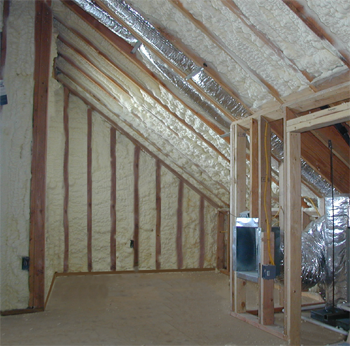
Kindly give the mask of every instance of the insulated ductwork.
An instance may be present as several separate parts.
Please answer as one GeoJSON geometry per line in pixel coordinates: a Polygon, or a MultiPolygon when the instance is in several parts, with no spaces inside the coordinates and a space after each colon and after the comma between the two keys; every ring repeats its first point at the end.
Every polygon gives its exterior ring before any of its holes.
{"type": "MultiPolygon", "coordinates": [[[[146,20],[136,11],[123,1],[117,1],[103,0],[103,3],[107,6],[122,20],[129,25],[149,44],[179,69],[188,75],[198,70],[198,66],[182,52],[171,44],[151,23],[146,20]]],[[[223,127],[228,128],[231,122],[224,114],[215,107],[211,105],[184,79],[158,58],[145,46],[141,45],[138,50],[141,53],[137,56],[143,63],[160,77],[163,81],[170,82],[185,95],[203,111],[223,127]]],[[[242,104],[229,95],[216,81],[206,74],[204,70],[199,71],[201,72],[193,74],[192,80],[206,93],[229,112],[234,118],[242,118],[248,116],[249,114],[242,104]]],[[[107,13],[97,6],[90,0],[74,0],[79,6],[120,37],[133,46],[138,45],[138,39],[131,34],[127,29],[122,26],[107,13]]]]}

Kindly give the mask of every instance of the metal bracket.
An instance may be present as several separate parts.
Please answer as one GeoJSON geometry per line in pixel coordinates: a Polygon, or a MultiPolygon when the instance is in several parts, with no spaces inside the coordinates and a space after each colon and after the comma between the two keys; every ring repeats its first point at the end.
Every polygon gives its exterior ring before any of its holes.
{"type": "Polygon", "coordinates": [[[135,54],[138,49],[142,44],[142,42],[138,40],[135,45],[131,51],[131,54],[135,54]]]}

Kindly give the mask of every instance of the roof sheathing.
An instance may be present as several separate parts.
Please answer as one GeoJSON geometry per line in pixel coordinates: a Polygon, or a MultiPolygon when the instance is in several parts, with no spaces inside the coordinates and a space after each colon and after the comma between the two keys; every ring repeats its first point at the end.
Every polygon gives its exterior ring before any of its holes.
{"type": "Polygon", "coordinates": [[[317,79],[325,78],[329,75],[346,70],[346,66],[341,61],[334,53],[330,51],[331,47],[327,42],[323,41],[304,24],[281,0],[260,0],[256,1],[248,0],[235,0],[241,11],[250,19],[252,23],[282,50],[286,56],[296,64],[301,71],[306,71],[317,79]]]}

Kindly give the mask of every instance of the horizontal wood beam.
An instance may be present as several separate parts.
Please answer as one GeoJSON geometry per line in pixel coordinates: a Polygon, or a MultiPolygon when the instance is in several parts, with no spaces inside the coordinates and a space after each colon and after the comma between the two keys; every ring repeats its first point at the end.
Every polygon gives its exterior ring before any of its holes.
{"type": "MultiPolygon", "coordinates": [[[[99,51],[95,46],[89,45],[91,49],[103,59],[104,59],[109,63],[120,73],[132,83],[145,93],[159,105],[165,111],[170,114],[183,125],[194,134],[209,147],[222,157],[225,161],[229,162],[230,160],[215,146],[200,133],[197,131],[183,119],[180,117],[167,106],[154,96],[152,92],[147,89],[140,83],[136,79],[132,77],[114,63],[105,55],[99,51]]],[[[60,35],[59,34],[58,39],[88,63],[90,64],[103,75],[107,78],[112,80],[114,84],[115,82],[120,88],[124,88],[116,80],[105,73],[89,58],[79,49],[76,46],[60,35]]],[[[124,91],[129,94],[127,95],[131,96],[127,90],[124,91]]],[[[136,97],[134,94],[132,97],[136,97]]]]}
{"type": "Polygon", "coordinates": [[[311,15],[310,9],[306,10],[302,4],[296,0],[282,0],[299,18],[302,22],[308,26],[317,36],[323,40],[327,40],[335,49],[338,53],[338,56],[347,67],[350,68],[350,55],[343,45],[336,36],[331,33],[331,31],[326,29],[318,20],[316,15],[314,16],[311,15]]]}
{"type": "MultiPolygon", "coordinates": [[[[86,12],[72,1],[70,0],[62,0],[63,4],[78,16],[82,20],[95,30],[127,59],[134,64],[149,77],[157,83],[175,99],[188,109],[208,126],[215,132],[220,135],[224,134],[226,132],[216,124],[216,122],[196,111],[169,89],[162,80],[161,80],[139,60],[137,59],[136,55],[131,53],[133,47],[124,40],[115,34],[93,17],[86,12]]],[[[72,32],[82,38],[83,36],[77,31],[65,23],[64,25],[72,32]]],[[[229,138],[224,138],[225,141],[229,142],[229,138]]],[[[61,18],[59,22],[64,22],[61,18]]]]}
{"type": "MultiPolygon", "coordinates": [[[[166,57],[161,53],[141,35],[129,24],[122,19],[107,5],[100,0],[95,0],[95,2],[99,7],[105,11],[118,23],[125,28],[127,28],[130,33],[154,54],[164,63],[169,66],[181,77],[185,79],[187,74],[183,71],[174,63],[170,59],[166,57]]],[[[205,99],[212,104],[222,112],[229,121],[235,121],[236,119],[221,103],[209,95],[202,89],[191,79],[187,80],[188,85],[189,84],[205,99]]]]}
{"type": "Polygon", "coordinates": [[[343,122],[350,121],[350,103],[348,102],[337,106],[316,112],[293,119],[289,120],[287,123],[287,131],[292,132],[301,132],[308,131],[316,129],[320,127],[324,127],[332,125],[343,122]]]}
{"type": "MultiPolygon", "coordinates": [[[[212,199],[206,194],[200,190],[185,178],[167,163],[161,159],[149,149],[136,139],[109,117],[106,115],[92,103],[80,94],[69,85],[63,81],[61,81],[58,75],[57,80],[70,90],[70,92],[82,100],[86,104],[99,114],[111,124],[116,130],[122,134],[127,138],[133,143],[141,147],[144,152],[145,152],[155,159],[160,161],[162,165],[179,179],[182,179],[187,186],[198,194],[204,197],[206,201],[216,209],[229,206],[227,202],[221,201],[218,197],[214,196],[223,204],[219,204],[212,199]]],[[[125,125],[129,127],[138,134],[141,138],[145,140],[152,146],[155,144],[150,143],[140,132],[135,129],[131,127],[131,124],[125,123],[125,125]]],[[[67,78],[71,79],[74,84],[76,82],[69,77],[71,76],[67,76],[67,78]]],[[[109,111],[119,117],[117,114],[110,110],[109,111]]],[[[100,99],[95,101],[101,103],[100,99]]],[[[161,152],[159,148],[154,149],[161,152]]],[[[104,105],[101,106],[105,107],[109,109],[104,105]]],[[[192,176],[189,177],[193,178],[192,176]]],[[[178,168],[181,169],[181,167],[178,168]]]]}

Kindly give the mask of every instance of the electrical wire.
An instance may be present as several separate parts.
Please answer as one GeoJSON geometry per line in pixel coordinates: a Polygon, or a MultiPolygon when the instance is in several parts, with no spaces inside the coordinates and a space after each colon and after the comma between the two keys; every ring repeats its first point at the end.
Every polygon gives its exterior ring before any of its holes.
{"type": "Polygon", "coordinates": [[[274,260],[271,253],[271,236],[270,221],[268,217],[267,210],[267,205],[266,201],[267,197],[268,177],[269,171],[267,147],[267,134],[268,124],[266,121],[264,140],[265,157],[266,165],[266,175],[265,179],[264,198],[264,208],[266,220],[267,235],[268,249],[268,254],[270,262],[270,264],[275,265],[274,260]]]}

